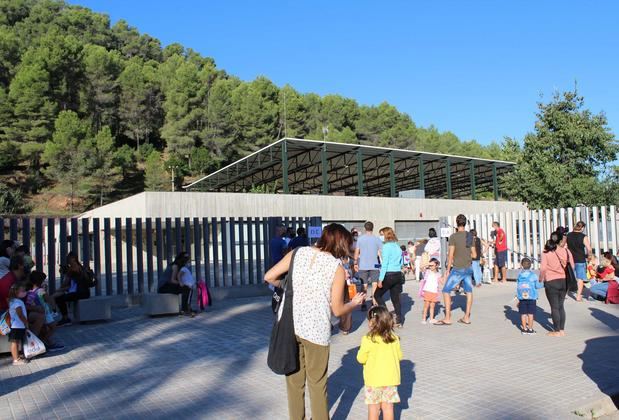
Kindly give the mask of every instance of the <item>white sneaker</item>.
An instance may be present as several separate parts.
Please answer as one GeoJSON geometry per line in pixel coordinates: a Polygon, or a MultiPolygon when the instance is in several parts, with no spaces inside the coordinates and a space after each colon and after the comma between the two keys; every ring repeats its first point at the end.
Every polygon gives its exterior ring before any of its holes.
{"type": "Polygon", "coordinates": [[[426,326],[427,322],[426,320],[422,320],[421,322],[424,326],[425,324],[426,326]]]}

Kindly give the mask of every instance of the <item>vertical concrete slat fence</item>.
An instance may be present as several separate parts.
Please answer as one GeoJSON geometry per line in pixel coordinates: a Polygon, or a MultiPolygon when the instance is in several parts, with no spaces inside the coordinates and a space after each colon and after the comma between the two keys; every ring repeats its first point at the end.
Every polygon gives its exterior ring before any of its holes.
{"type": "MultiPolygon", "coordinates": [[[[65,264],[68,252],[74,252],[83,263],[93,269],[98,280],[94,293],[98,296],[131,295],[157,291],[158,279],[180,251],[190,252],[195,277],[205,280],[211,288],[238,288],[262,284],[265,271],[271,266],[269,244],[276,225],[285,221],[279,217],[215,218],[119,218],[47,218],[22,216],[24,217],[0,217],[0,240],[11,239],[27,246],[35,262],[35,269],[44,271],[48,276],[49,289],[52,293],[60,286],[61,278],[59,268],[65,264]]],[[[289,218],[287,226],[297,228],[323,225],[320,217],[308,218],[289,218]]]]}
{"type": "MultiPolygon", "coordinates": [[[[508,249],[507,269],[518,269],[520,259],[526,256],[534,259],[534,268],[538,268],[545,243],[552,233],[559,226],[567,227],[571,230],[580,219],[586,223],[585,234],[589,237],[594,255],[599,258],[602,252],[611,251],[616,256],[618,248],[619,215],[616,206],[602,206],[600,207],[586,207],[534,210],[494,214],[479,214],[467,215],[470,229],[475,227],[482,239],[489,240],[493,221],[498,221],[506,232],[508,249]]],[[[448,218],[450,224],[456,223],[454,218],[448,218]]],[[[491,259],[493,255],[491,251],[488,255],[491,259]]]]}

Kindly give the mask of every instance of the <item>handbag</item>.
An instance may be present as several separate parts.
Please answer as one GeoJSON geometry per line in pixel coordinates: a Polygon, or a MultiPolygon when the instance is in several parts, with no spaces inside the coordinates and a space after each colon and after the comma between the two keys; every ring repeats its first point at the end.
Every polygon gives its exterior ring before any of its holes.
{"type": "Polygon", "coordinates": [[[578,285],[574,270],[569,260],[569,254],[568,256],[568,260],[564,263],[555,251],[555,254],[559,260],[560,263],[565,272],[566,287],[568,292],[576,292],[578,289],[578,285]]]}
{"type": "Polygon", "coordinates": [[[276,312],[271,333],[267,358],[267,364],[272,371],[277,374],[284,375],[291,374],[299,370],[299,362],[298,345],[294,329],[293,312],[293,273],[295,254],[296,256],[296,248],[293,252],[288,273],[281,283],[282,295],[276,306],[276,312]]]}
{"type": "Polygon", "coordinates": [[[0,334],[3,335],[8,335],[11,330],[11,320],[9,312],[9,310],[6,310],[0,317],[0,334]]]}
{"type": "Polygon", "coordinates": [[[25,358],[29,359],[44,353],[47,352],[44,343],[35,335],[31,331],[27,329],[25,335],[23,342],[23,351],[25,358]]]}

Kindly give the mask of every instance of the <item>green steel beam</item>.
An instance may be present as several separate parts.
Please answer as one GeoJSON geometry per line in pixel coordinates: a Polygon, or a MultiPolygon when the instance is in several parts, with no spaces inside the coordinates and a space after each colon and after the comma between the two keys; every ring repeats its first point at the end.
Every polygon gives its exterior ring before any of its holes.
{"type": "Polygon", "coordinates": [[[390,187],[390,196],[392,197],[396,197],[396,190],[395,173],[395,169],[393,153],[391,152],[390,151],[389,158],[389,165],[390,187]]]}
{"type": "Polygon", "coordinates": [[[475,169],[475,162],[471,160],[470,165],[470,178],[471,196],[472,200],[476,200],[476,190],[475,169]]]}
{"type": "Polygon", "coordinates": [[[363,166],[363,158],[361,149],[359,148],[356,153],[357,161],[357,171],[358,187],[357,185],[358,196],[363,196],[364,192],[363,166]]]}
{"type": "Polygon", "coordinates": [[[496,163],[492,163],[492,180],[493,184],[494,200],[497,201],[499,200],[499,194],[497,178],[497,170],[496,163]]]}
{"type": "Polygon", "coordinates": [[[419,156],[418,161],[419,159],[418,165],[419,185],[419,189],[421,190],[425,190],[425,175],[424,162],[423,157],[419,156]]]}
{"type": "Polygon", "coordinates": [[[288,174],[288,162],[287,145],[286,141],[283,141],[281,150],[282,156],[281,161],[282,159],[282,167],[283,189],[283,193],[287,194],[289,193],[288,174]]]}
{"type": "Polygon", "coordinates": [[[328,177],[328,173],[327,150],[327,146],[328,145],[324,144],[321,149],[321,160],[322,182],[322,194],[326,196],[329,192],[328,177]]]}
{"type": "Polygon", "coordinates": [[[451,162],[450,158],[446,158],[446,167],[445,165],[446,177],[447,197],[448,199],[452,199],[452,192],[451,171],[451,162]]]}

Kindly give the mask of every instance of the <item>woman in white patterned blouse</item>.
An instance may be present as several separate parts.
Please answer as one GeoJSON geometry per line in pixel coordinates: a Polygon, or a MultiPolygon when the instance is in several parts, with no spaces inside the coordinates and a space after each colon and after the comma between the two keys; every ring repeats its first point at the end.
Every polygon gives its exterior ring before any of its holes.
{"type": "MultiPolygon", "coordinates": [[[[293,321],[299,347],[299,355],[300,367],[299,371],[286,377],[290,419],[306,419],[304,398],[306,378],[308,385],[310,398],[311,416],[314,420],[325,420],[329,419],[327,396],[327,375],[329,355],[329,343],[331,332],[331,314],[339,317],[351,312],[365,300],[365,293],[358,294],[348,303],[344,303],[344,292],[346,285],[345,272],[340,263],[340,259],[349,255],[353,239],[351,234],[342,225],[334,223],[324,227],[321,237],[314,247],[301,247],[296,251],[292,276],[293,290],[293,321]]],[[[289,269],[292,253],[288,254],[265,274],[265,281],[276,286],[280,285],[279,280],[289,269]]]]}

